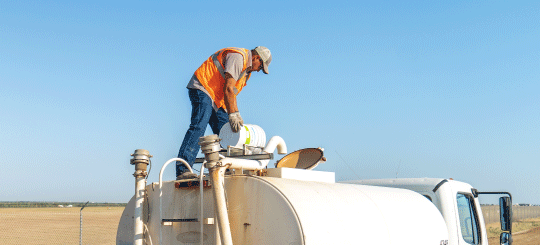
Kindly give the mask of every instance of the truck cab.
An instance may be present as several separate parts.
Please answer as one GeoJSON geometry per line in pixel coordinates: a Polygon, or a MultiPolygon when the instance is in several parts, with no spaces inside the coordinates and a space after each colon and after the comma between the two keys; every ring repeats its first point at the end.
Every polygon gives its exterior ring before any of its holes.
{"type": "Polygon", "coordinates": [[[504,196],[504,202],[501,198],[501,219],[503,234],[501,234],[501,244],[511,244],[511,197],[509,193],[501,192],[479,192],[469,184],[451,179],[429,178],[403,178],[401,179],[383,179],[363,180],[345,181],[344,183],[402,188],[414,191],[422,195],[431,201],[441,213],[444,218],[448,230],[449,240],[449,245],[488,244],[487,232],[478,197],[481,194],[507,194],[510,198],[504,196]]]}

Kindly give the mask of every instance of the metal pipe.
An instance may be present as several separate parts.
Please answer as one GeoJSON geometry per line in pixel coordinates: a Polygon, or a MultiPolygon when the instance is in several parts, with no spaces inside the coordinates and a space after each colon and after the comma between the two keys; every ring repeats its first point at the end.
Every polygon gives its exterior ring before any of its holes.
{"type": "Polygon", "coordinates": [[[142,149],[138,149],[130,156],[134,157],[130,160],[130,164],[135,165],[135,173],[133,174],[136,179],[135,196],[134,224],[134,245],[143,245],[144,224],[142,218],[144,197],[145,195],[146,177],[148,173],[146,172],[151,156],[147,150],[142,149]]]}
{"type": "MultiPolygon", "coordinates": [[[[215,224],[215,232],[214,230],[215,234],[215,245],[221,245],[221,241],[219,225],[217,221],[216,223],[215,224]]],[[[216,219],[217,220],[217,216],[216,219]]]]}
{"type": "Polygon", "coordinates": [[[215,206],[217,213],[217,218],[222,244],[227,245],[232,245],[232,238],[229,221],[226,201],[225,197],[224,182],[224,173],[228,166],[217,166],[209,170],[212,181],[212,185],[214,192],[215,206]]]}
{"type": "Polygon", "coordinates": [[[221,165],[228,166],[232,169],[254,170],[259,170],[264,169],[267,164],[268,164],[269,160],[252,160],[248,159],[230,158],[225,158],[221,160],[221,165]]]}
{"type": "Polygon", "coordinates": [[[143,209],[143,205],[145,193],[146,179],[144,176],[137,176],[136,179],[136,186],[135,190],[136,192],[135,199],[134,222],[135,222],[134,229],[134,245],[142,245],[143,243],[144,223],[142,219],[143,209]]]}
{"type": "Polygon", "coordinates": [[[279,136],[273,136],[269,141],[263,151],[267,153],[273,153],[277,146],[278,154],[287,154],[287,148],[285,143],[283,139],[279,136]]]}
{"type": "Polygon", "coordinates": [[[227,205],[225,197],[224,182],[224,177],[225,171],[229,166],[222,163],[222,160],[226,160],[228,158],[223,158],[218,154],[221,148],[219,144],[220,138],[216,135],[211,135],[207,136],[199,137],[199,144],[206,160],[205,167],[209,169],[209,173],[212,181],[212,185],[215,202],[215,208],[217,216],[217,220],[216,224],[219,228],[219,233],[221,240],[221,244],[228,245],[232,245],[232,238],[228,216],[227,205]]]}

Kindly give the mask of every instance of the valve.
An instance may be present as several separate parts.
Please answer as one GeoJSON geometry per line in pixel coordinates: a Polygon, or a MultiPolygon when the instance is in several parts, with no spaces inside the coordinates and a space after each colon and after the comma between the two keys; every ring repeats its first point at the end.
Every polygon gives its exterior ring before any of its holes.
{"type": "Polygon", "coordinates": [[[219,143],[221,140],[218,136],[218,135],[213,134],[215,135],[211,135],[200,137],[198,143],[201,147],[201,151],[205,156],[206,163],[206,167],[209,169],[214,167],[219,159],[219,152],[221,149],[221,147],[219,143]]]}
{"type": "Polygon", "coordinates": [[[132,154],[133,158],[129,160],[131,165],[135,165],[135,172],[133,175],[136,177],[145,177],[147,174],[146,170],[150,162],[150,158],[154,156],[150,155],[148,150],[140,149],[136,149],[134,153],[132,154]]]}

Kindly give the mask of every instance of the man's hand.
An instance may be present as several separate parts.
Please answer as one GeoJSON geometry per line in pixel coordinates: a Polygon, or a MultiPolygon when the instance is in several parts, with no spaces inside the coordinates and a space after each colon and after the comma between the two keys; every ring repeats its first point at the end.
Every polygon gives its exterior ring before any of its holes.
{"type": "Polygon", "coordinates": [[[237,132],[238,132],[243,125],[243,121],[241,117],[239,112],[229,113],[229,121],[232,131],[236,133],[237,132]]]}

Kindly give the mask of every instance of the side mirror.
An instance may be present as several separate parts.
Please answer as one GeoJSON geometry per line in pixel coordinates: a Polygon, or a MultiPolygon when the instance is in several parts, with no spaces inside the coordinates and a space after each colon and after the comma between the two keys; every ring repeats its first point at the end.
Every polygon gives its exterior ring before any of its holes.
{"type": "Polygon", "coordinates": [[[502,234],[501,232],[500,239],[500,244],[503,245],[511,245],[512,243],[512,235],[509,233],[503,232],[502,234]]]}
{"type": "MultiPolygon", "coordinates": [[[[499,201],[500,211],[500,217],[501,229],[504,231],[511,232],[512,226],[512,203],[510,197],[500,197],[499,201]]],[[[502,236],[505,233],[501,234],[501,245],[502,243],[502,236]]]]}

